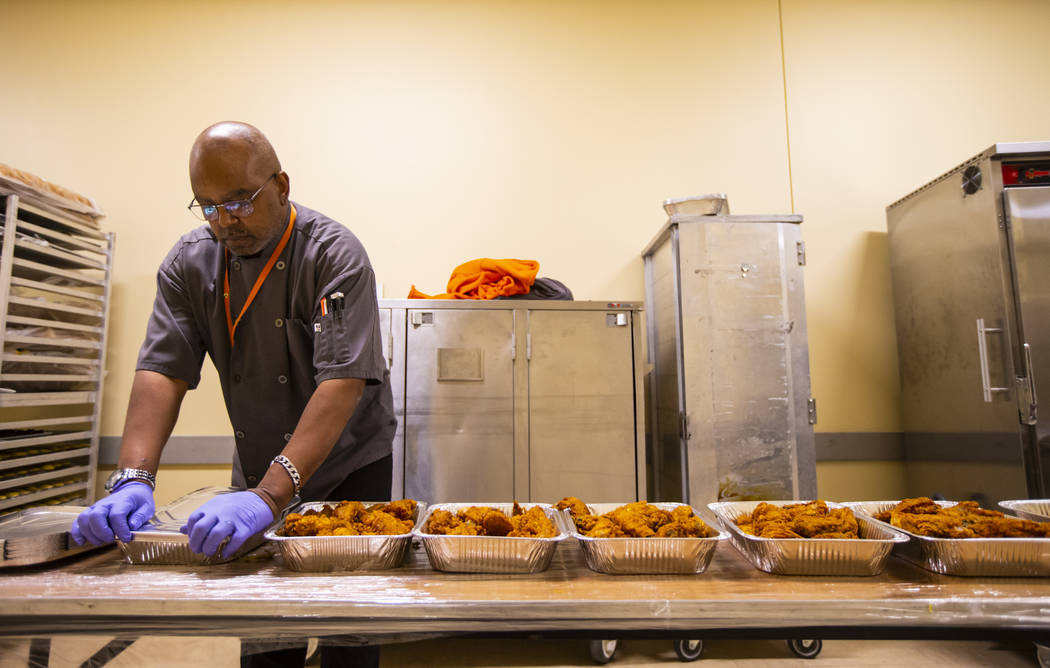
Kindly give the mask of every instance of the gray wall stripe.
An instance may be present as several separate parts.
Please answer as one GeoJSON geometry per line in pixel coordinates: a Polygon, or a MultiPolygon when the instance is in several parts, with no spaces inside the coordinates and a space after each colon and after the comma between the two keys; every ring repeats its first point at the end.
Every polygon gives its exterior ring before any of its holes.
{"type": "MultiPolygon", "coordinates": [[[[1016,434],[909,434],[906,439],[904,434],[892,432],[817,432],[815,436],[816,461],[971,461],[1020,462],[1020,445],[1016,434]]],[[[172,436],[163,452],[161,464],[194,465],[231,465],[234,451],[234,438],[230,436],[172,436]]],[[[104,436],[100,438],[99,464],[114,467],[119,453],[120,437],[104,436]]]]}
{"type": "MultiPolygon", "coordinates": [[[[172,436],[165,447],[161,460],[161,465],[231,465],[234,451],[234,436],[172,436]]],[[[118,460],[121,438],[114,436],[102,436],[99,442],[99,464],[106,466],[115,466],[118,460]]]]}

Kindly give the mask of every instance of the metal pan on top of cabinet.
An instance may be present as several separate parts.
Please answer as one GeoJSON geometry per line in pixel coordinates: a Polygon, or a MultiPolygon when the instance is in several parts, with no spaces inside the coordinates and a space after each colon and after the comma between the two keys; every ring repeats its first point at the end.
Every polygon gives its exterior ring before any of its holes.
{"type": "Polygon", "coordinates": [[[466,302],[438,300],[380,300],[381,320],[400,428],[394,444],[394,493],[431,502],[491,502],[509,500],[553,502],[569,494],[596,501],[645,498],[645,465],[641,405],[639,305],[624,303],[524,300],[466,302]]]}

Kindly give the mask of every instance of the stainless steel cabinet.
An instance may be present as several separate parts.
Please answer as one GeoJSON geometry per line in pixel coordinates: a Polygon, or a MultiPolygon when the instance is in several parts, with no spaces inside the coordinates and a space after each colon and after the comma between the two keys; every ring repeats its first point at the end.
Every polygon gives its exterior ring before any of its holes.
{"type": "Polygon", "coordinates": [[[899,357],[908,491],[911,496],[939,494],[956,501],[971,498],[988,505],[1007,498],[1043,498],[1050,487],[1050,426],[1038,417],[1037,398],[1050,395],[1050,302],[1048,296],[1050,225],[1050,142],[998,143],[887,207],[887,223],[899,357]]]}
{"type": "Polygon", "coordinates": [[[637,307],[627,304],[534,301],[452,302],[441,300],[380,300],[386,349],[391,370],[395,406],[400,425],[394,448],[394,494],[430,501],[497,501],[511,499],[552,502],[571,494],[596,502],[630,500],[645,497],[645,462],[641,415],[640,370],[635,363],[640,347],[637,307]]]}
{"type": "Polygon", "coordinates": [[[530,496],[536,500],[555,500],[571,495],[597,502],[609,502],[635,498],[635,452],[634,371],[630,314],[601,311],[530,311],[528,315],[529,343],[529,444],[530,496]]]}
{"type": "Polygon", "coordinates": [[[408,496],[447,501],[492,500],[506,499],[513,495],[514,469],[513,406],[513,315],[510,311],[420,310],[408,310],[408,326],[406,338],[405,445],[405,483],[408,496]]]}
{"type": "Polygon", "coordinates": [[[815,498],[816,479],[803,279],[805,253],[800,234],[801,215],[755,216],[729,215],[723,195],[667,202],[668,220],[644,251],[649,351],[653,369],[650,381],[653,499],[684,500],[695,504],[725,499],[815,498]]]}

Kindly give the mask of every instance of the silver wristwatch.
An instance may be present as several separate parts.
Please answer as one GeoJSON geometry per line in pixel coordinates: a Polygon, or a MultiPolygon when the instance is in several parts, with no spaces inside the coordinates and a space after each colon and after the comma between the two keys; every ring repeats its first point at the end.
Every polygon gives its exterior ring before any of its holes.
{"type": "Polygon", "coordinates": [[[153,489],[155,489],[156,480],[155,475],[146,470],[130,468],[122,468],[114,471],[107,479],[104,486],[107,492],[111,492],[124,483],[133,480],[145,482],[153,489]]]}

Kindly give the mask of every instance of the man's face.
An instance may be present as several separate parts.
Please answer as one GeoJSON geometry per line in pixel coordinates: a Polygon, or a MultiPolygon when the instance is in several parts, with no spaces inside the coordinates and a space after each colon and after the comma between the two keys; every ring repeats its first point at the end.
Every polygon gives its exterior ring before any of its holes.
{"type": "Polygon", "coordinates": [[[262,186],[252,204],[253,212],[249,215],[233,215],[222,206],[218,206],[218,219],[207,221],[217,239],[234,254],[242,256],[258,253],[282,232],[288,221],[286,207],[288,188],[288,177],[282,172],[275,176],[262,168],[252,169],[251,161],[233,152],[224,152],[220,155],[202,156],[191,168],[191,185],[197,202],[203,205],[218,205],[237,200],[248,200],[262,186]]]}

